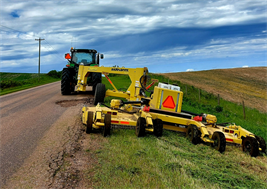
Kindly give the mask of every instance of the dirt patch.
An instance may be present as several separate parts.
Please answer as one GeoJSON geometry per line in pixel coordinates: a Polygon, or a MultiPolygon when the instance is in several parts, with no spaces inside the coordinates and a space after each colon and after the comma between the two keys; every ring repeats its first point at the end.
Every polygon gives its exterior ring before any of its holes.
{"type": "Polygon", "coordinates": [[[88,181],[82,177],[84,177],[83,173],[87,170],[87,165],[95,164],[96,161],[94,157],[88,158],[94,154],[84,155],[85,151],[83,149],[83,140],[85,139],[84,132],[84,127],[80,121],[78,121],[75,127],[73,127],[69,133],[69,141],[65,145],[62,151],[51,154],[50,159],[48,162],[49,169],[48,170],[50,179],[48,185],[49,188],[77,188],[84,185],[90,184],[85,182],[88,181]]]}
{"type": "MultiPolygon", "coordinates": [[[[66,146],[66,150],[63,156],[63,162],[59,168],[51,168],[52,181],[49,185],[49,188],[93,188],[92,181],[94,174],[95,167],[99,164],[96,155],[97,151],[101,150],[102,143],[107,140],[100,134],[94,134],[93,138],[92,135],[86,135],[84,128],[77,132],[81,132],[79,139],[75,140],[71,145],[66,146]]],[[[56,162],[53,159],[52,162],[56,162]]]]}
{"type": "Polygon", "coordinates": [[[95,98],[85,98],[81,99],[77,99],[69,100],[65,100],[57,101],[56,104],[61,106],[62,107],[68,107],[75,106],[79,104],[93,104],[93,99],[95,98]]]}

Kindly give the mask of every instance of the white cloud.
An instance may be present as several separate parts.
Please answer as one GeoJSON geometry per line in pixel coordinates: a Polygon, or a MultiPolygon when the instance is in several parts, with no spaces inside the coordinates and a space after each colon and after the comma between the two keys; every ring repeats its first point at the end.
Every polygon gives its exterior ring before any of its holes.
{"type": "MultiPolygon", "coordinates": [[[[57,54],[52,54],[50,58],[47,58],[45,64],[51,64],[56,61],[63,61],[58,57],[63,57],[64,53],[69,51],[71,43],[78,48],[82,44],[86,44],[89,49],[92,43],[100,39],[124,35],[140,34],[163,28],[202,28],[266,22],[266,2],[259,0],[252,0],[234,1],[228,0],[206,1],[178,1],[170,0],[166,1],[158,0],[127,1],[119,0],[115,1],[111,0],[94,0],[90,1],[82,0],[75,0],[71,2],[66,0],[58,1],[46,0],[34,1],[2,0],[0,9],[1,13],[1,25],[7,26],[24,32],[20,33],[0,26],[0,34],[2,39],[0,48],[3,56],[11,57],[15,55],[22,55],[21,59],[16,58],[16,64],[21,65],[28,64],[29,65],[34,64],[36,51],[38,53],[38,42],[33,39],[41,37],[46,39],[42,43],[42,53],[52,52],[57,54]],[[14,19],[10,14],[15,11],[20,17],[14,19]]],[[[161,59],[159,58],[167,59],[175,57],[214,57],[237,56],[246,53],[253,53],[262,50],[266,50],[266,36],[253,39],[236,39],[235,37],[226,39],[215,39],[205,46],[198,49],[187,49],[187,47],[169,49],[158,51],[154,51],[148,54],[123,54],[115,49],[107,49],[106,58],[118,58],[130,56],[140,64],[144,61],[148,64],[153,64],[148,58],[161,59]]],[[[266,29],[262,34],[266,34],[266,29]]],[[[149,41],[144,41],[144,43],[149,43],[149,41]]]]}
{"type": "Polygon", "coordinates": [[[247,65],[245,65],[241,67],[245,68],[248,68],[250,66],[247,65]]]}
{"type": "Polygon", "coordinates": [[[190,72],[194,71],[194,69],[187,69],[186,72],[190,72]]]}

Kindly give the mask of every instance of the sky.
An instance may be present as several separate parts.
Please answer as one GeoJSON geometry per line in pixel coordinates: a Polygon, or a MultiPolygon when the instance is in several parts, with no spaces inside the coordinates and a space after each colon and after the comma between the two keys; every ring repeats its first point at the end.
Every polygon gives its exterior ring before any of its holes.
{"type": "Polygon", "coordinates": [[[267,2],[262,0],[244,0],[240,1],[228,0],[214,0],[208,1],[188,0],[78,0],[0,0],[0,72],[37,73],[38,69],[39,43],[35,39],[41,38],[46,40],[41,41],[41,73],[47,73],[52,70],[60,71],[66,66],[67,62],[64,58],[65,53],[70,52],[70,47],[85,49],[95,49],[99,52],[104,54],[104,59],[99,63],[104,66],[114,66],[134,68],[141,67],[148,67],[149,71],[155,73],[180,72],[232,68],[267,66],[267,31],[266,27],[267,21],[267,2]]]}

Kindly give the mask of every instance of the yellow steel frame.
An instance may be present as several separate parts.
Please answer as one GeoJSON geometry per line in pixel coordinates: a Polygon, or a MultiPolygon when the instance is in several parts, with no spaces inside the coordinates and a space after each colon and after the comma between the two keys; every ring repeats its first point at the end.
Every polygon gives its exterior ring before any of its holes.
{"type": "Polygon", "coordinates": [[[106,76],[109,74],[119,74],[128,75],[131,81],[131,83],[126,92],[122,92],[117,90],[115,86],[113,85],[114,90],[109,90],[109,88],[106,92],[106,97],[109,96],[114,96],[124,98],[131,101],[140,100],[145,96],[140,95],[140,90],[141,86],[140,85],[140,81],[139,81],[142,75],[148,74],[148,70],[145,66],[145,68],[127,68],[103,67],[105,66],[97,67],[80,65],[79,68],[78,74],[77,91],[84,91],[86,90],[87,80],[87,76],[88,78],[90,72],[102,73],[106,76]]]}

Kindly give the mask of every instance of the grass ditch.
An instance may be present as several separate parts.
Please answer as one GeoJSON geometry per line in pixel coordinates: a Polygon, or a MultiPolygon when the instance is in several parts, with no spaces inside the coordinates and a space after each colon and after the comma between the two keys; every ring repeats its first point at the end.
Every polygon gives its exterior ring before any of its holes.
{"type": "Polygon", "coordinates": [[[42,85],[58,81],[60,80],[60,77],[56,77],[53,75],[49,74],[50,72],[47,74],[40,74],[40,81],[38,78],[38,74],[26,73],[8,73],[0,72],[0,95],[3,95],[19,91],[23,90],[42,85]]]}
{"type": "MultiPolygon", "coordinates": [[[[267,180],[266,176],[267,168],[267,156],[264,154],[254,158],[242,152],[241,147],[233,146],[227,146],[226,151],[222,154],[205,144],[194,145],[187,141],[184,133],[178,133],[165,130],[161,138],[157,138],[153,135],[149,134],[142,138],[137,138],[134,130],[113,129],[111,135],[103,145],[101,149],[94,152],[98,158],[98,164],[88,172],[94,172],[94,176],[90,175],[90,179],[93,183],[93,188],[267,188],[267,180]]],[[[242,112],[243,110],[241,105],[226,101],[221,98],[220,107],[218,109],[217,97],[202,90],[202,97],[200,103],[198,99],[198,89],[187,85],[187,94],[185,94],[182,109],[198,113],[203,112],[216,115],[219,122],[234,122],[257,135],[262,136],[267,142],[267,115],[255,109],[246,108],[247,117],[245,121],[242,112]]],[[[131,81],[124,76],[111,77],[117,88],[127,88],[131,81]]],[[[184,85],[178,81],[173,81],[161,76],[153,75],[153,78],[157,78],[162,82],[176,83],[180,86],[182,91],[186,90],[184,85]]],[[[104,79],[102,80],[108,90],[113,87],[104,79]]],[[[109,97],[105,99],[107,105],[113,97],[109,97]]],[[[94,137],[94,133],[90,137],[94,137]]]]}

